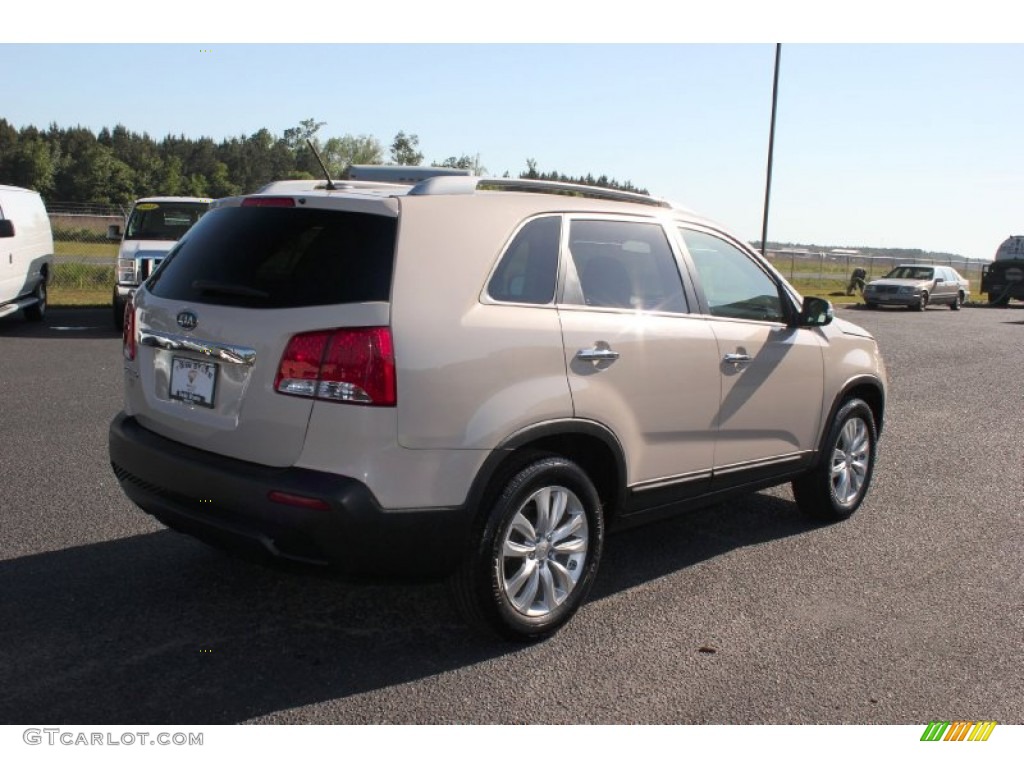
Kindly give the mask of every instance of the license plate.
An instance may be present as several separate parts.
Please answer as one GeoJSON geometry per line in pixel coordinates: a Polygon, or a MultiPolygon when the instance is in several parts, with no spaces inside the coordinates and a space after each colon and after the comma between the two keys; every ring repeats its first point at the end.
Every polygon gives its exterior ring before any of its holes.
{"type": "Polygon", "coordinates": [[[192,404],[213,409],[218,369],[218,364],[210,362],[203,362],[181,357],[173,357],[170,381],[170,398],[192,404]]]}

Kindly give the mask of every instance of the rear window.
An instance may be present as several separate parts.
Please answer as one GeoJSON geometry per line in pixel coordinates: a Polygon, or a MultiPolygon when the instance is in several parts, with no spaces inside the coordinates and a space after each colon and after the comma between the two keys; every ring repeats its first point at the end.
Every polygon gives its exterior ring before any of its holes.
{"type": "Polygon", "coordinates": [[[391,291],[397,219],[371,214],[300,208],[228,207],[212,210],[181,239],[146,285],[155,296],[188,302],[259,308],[284,308],[388,300],[391,291]]]}
{"type": "Polygon", "coordinates": [[[175,202],[161,203],[150,202],[137,204],[131,214],[126,227],[125,240],[177,240],[208,211],[209,204],[204,202],[175,202]]]}

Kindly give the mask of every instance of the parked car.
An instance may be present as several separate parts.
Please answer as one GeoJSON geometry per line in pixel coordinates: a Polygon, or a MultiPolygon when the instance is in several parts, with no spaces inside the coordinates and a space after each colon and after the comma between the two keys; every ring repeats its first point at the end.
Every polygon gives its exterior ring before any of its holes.
{"type": "Polygon", "coordinates": [[[545,637],[566,623],[585,599],[601,563],[606,531],[721,501],[735,495],[791,481],[798,508],[817,519],[844,520],[861,505],[871,481],[886,396],[885,366],[870,333],[834,316],[826,299],[803,298],[749,246],[706,219],[649,196],[551,182],[445,176],[402,188],[281,191],[217,200],[128,302],[124,332],[124,409],[110,426],[109,451],[114,472],[129,499],[167,525],[218,546],[360,574],[449,577],[457,604],[471,621],[518,640],[545,637]]]}
{"type": "Polygon", "coordinates": [[[23,310],[25,318],[31,321],[42,321],[47,308],[48,282],[52,274],[54,246],[50,222],[41,197],[37,192],[14,186],[0,185],[0,318],[23,310]]]}
{"type": "Polygon", "coordinates": [[[1011,299],[1024,300],[1024,234],[1007,237],[998,248],[993,261],[983,266],[980,291],[987,295],[988,303],[999,306],[1007,306],[1011,299]]]}
{"type": "Polygon", "coordinates": [[[908,264],[897,266],[883,277],[868,283],[864,288],[863,297],[868,308],[874,308],[880,305],[891,305],[904,306],[921,312],[931,304],[944,304],[954,311],[958,311],[970,295],[969,281],[962,277],[954,268],[938,265],[908,264]]]}
{"type": "Polygon", "coordinates": [[[208,209],[211,202],[210,198],[163,196],[138,199],[132,206],[123,234],[117,225],[108,228],[107,239],[121,241],[117,260],[116,277],[112,298],[112,319],[115,327],[120,330],[123,324],[125,304],[140,283],[148,277],[177,241],[208,209]]]}

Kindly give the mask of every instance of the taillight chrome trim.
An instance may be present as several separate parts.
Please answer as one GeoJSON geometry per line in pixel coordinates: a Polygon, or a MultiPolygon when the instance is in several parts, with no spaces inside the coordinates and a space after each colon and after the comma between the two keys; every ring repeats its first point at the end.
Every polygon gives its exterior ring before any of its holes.
{"type": "Polygon", "coordinates": [[[138,335],[139,344],[146,346],[172,351],[186,351],[224,361],[249,366],[254,366],[256,359],[256,349],[249,347],[226,344],[169,333],[158,332],[150,330],[139,330],[138,335]]]}

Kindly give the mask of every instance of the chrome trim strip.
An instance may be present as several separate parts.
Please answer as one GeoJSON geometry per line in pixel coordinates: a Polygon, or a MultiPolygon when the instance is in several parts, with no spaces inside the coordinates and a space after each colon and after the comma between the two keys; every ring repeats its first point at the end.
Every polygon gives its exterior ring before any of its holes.
{"type": "Polygon", "coordinates": [[[250,366],[254,365],[256,357],[256,350],[252,348],[215,342],[192,338],[176,334],[139,330],[139,341],[141,345],[173,351],[186,351],[229,362],[250,366]]]}
{"type": "Polygon", "coordinates": [[[715,475],[723,474],[776,465],[795,462],[814,452],[810,451],[801,451],[793,453],[777,456],[769,459],[749,461],[715,468],[715,475]]]}
{"type": "Polygon", "coordinates": [[[699,480],[706,480],[712,476],[712,472],[708,469],[703,471],[698,471],[676,476],[660,478],[635,484],[628,488],[634,492],[651,490],[675,485],[679,485],[699,480]]]}

